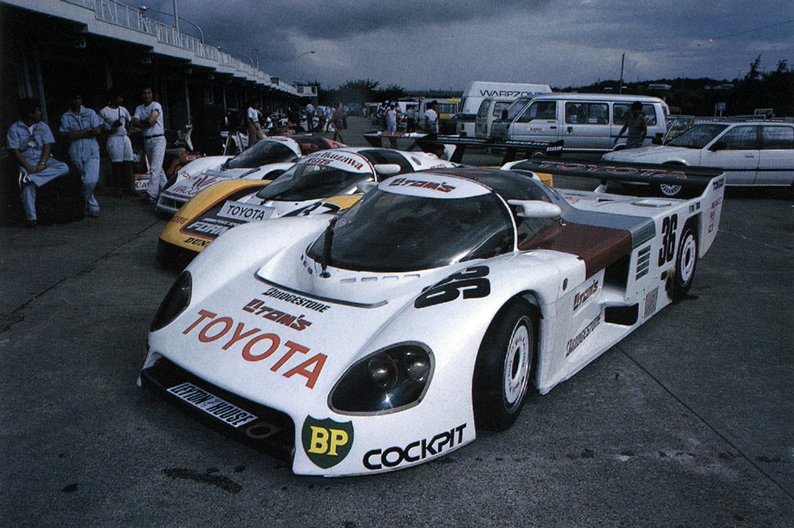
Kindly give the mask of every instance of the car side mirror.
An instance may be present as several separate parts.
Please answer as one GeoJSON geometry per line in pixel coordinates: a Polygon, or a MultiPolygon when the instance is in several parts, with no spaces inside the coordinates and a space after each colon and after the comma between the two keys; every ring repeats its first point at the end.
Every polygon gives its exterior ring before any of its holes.
{"type": "Polygon", "coordinates": [[[505,121],[506,119],[507,121],[508,113],[507,109],[503,109],[501,113],[501,120],[505,121]]]}
{"type": "Polygon", "coordinates": [[[709,149],[710,151],[714,152],[727,149],[727,143],[723,141],[718,141],[712,145],[709,149]]]}
{"type": "Polygon", "coordinates": [[[376,172],[379,176],[386,177],[395,175],[400,173],[402,169],[399,164],[376,164],[374,167],[376,172]]]}
{"type": "Polygon", "coordinates": [[[562,215],[562,210],[558,205],[543,201],[537,200],[515,200],[508,200],[508,204],[516,208],[516,216],[524,218],[534,218],[553,219],[558,218],[562,215]]]}
{"type": "Polygon", "coordinates": [[[651,142],[655,145],[662,145],[663,142],[661,137],[654,137],[651,142]]]}

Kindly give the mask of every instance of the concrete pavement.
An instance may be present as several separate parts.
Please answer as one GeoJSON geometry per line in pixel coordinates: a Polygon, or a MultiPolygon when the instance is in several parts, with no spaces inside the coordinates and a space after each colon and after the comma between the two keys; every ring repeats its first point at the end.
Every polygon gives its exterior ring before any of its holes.
{"type": "MultiPolygon", "coordinates": [[[[476,442],[432,463],[385,475],[329,480],[294,476],[283,464],[213,432],[135,385],[149,322],[176,274],[159,269],[155,259],[157,238],[166,221],[134,199],[99,196],[102,218],[29,230],[15,227],[0,227],[0,346],[2,366],[0,454],[0,526],[71,527],[315,526],[320,527],[465,526],[790,527],[794,518],[794,310],[788,298],[794,290],[794,210],[791,200],[777,192],[728,192],[720,232],[713,248],[699,264],[689,299],[667,308],[588,367],[544,396],[533,395],[514,427],[505,433],[481,435],[476,442]]],[[[347,141],[368,127],[363,119],[352,119],[347,141]]]]}

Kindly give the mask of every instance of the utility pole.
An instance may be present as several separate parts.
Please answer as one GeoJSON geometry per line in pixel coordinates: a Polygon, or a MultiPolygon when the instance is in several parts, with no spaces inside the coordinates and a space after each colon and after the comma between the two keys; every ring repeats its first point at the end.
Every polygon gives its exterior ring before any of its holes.
{"type": "Polygon", "coordinates": [[[622,54],[621,65],[620,79],[619,86],[619,94],[622,94],[623,84],[624,64],[625,57],[625,53],[622,54]]]}

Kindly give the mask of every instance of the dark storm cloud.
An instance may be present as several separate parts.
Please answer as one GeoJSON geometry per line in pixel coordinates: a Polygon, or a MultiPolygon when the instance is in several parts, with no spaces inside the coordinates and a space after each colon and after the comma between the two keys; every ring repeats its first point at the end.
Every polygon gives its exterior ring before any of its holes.
{"type": "MultiPolygon", "coordinates": [[[[781,59],[791,61],[794,50],[794,0],[770,0],[766,2],[693,0],[554,0],[485,0],[412,0],[240,1],[180,0],[179,15],[201,25],[207,41],[240,58],[256,62],[270,74],[293,79],[317,80],[331,88],[350,80],[367,78],[410,88],[462,88],[473,79],[544,82],[557,86],[589,83],[602,78],[617,78],[624,53],[627,78],[697,77],[733,78],[760,54],[765,68],[774,68],[781,59]]],[[[174,0],[155,0],[150,6],[171,13],[174,0]]]]}

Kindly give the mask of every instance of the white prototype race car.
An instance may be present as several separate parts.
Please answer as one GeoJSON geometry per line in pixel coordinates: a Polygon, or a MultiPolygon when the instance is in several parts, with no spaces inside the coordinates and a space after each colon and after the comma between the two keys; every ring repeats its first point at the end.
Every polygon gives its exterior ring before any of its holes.
{"type": "Polygon", "coordinates": [[[338,212],[356,202],[361,196],[359,189],[363,182],[377,182],[394,175],[441,167],[453,167],[459,164],[440,159],[433,154],[366,147],[347,147],[319,151],[304,157],[272,181],[231,180],[215,184],[196,195],[175,214],[161,234],[158,243],[158,261],[165,266],[183,266],[194,256],[221,234],[240,224],[286,216],[303,216],[338,212]]]}
{"type": "Polygon", "coordinates": [[[298,135],[294,136],[272,136],[260,141],[252,147],[235,156],[212,156],[202,157],[192,161],[180,169],[169,184],[158,196],[157,209],[162,212],[172,214],[200,191],[218,182],[233,179],[260,180],[272,180],[284,172],[303,156],[319,150],[344,147],[344,144],[317,135],[298,135]]]}
{"type": "MultiPolygon", "coordinates": [[[[405,468],[440,457],[474,440],[479,430],[506,430],[517,418],[532,386],[545,395],[673,301],[684,296],[692,283],[697,263],[717,237],[725,176],[712,172],[687,173],[686,185],[700,185],[702,194],[690,200],[646,198],[550,188],[528,172],[460,167],[393,176],[381,182],[341,216],[286,217],[243,225],[222,235],[187,267],[167,294],[152,323],[139,383],[157,391],[168,401],[226,433],[288,462],[296,474],[334,476],[368,474],[405,468]]],[[[519,163],[518,169],[608,178],[598,165],[539,161],[519,163]]],[[[628,177],[624,167],[618,177],[644,178],[641,168],[628,177]]]]}

